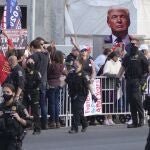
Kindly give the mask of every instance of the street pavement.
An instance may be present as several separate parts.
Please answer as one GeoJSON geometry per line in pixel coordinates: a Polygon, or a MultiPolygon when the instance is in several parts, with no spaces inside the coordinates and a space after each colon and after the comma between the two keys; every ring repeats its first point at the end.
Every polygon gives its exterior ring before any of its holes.
{"type": "Polygon", "coordinates": [[[99,126],[89,126],[87,131],[86,133],[82,133],[80,132],[76,134],[69,134],[68,132],[69,128],[51,129],[47,130],[43,130],[41,134],[39,135],[32,135],[32,131],[28,131],[27,136],[26,136],[24,141],[23,148],[25,150],[144,150],[145,145],[147,136],[148,134],[148,128],[146,124],[144,127],[131,129],[127,129],[125,125],[105,126],[101,125],[99,126]]]}

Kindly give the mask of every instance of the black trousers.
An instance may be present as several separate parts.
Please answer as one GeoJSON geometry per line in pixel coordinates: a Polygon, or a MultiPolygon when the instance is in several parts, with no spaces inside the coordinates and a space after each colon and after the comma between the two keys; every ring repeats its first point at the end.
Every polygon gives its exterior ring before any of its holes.
{"type": "Polygon", "coordinates": [[[80,124],[80,120],[81,122],[82,128],[84,128],[88,126],[86,117],[84,117],[84,105],[86,98],[87,97],[82,96],[78,96],[75,98],[71,98],[71,103],[73,116],[72,125],[72,129],[78,131],[78,125],[80,124]]]}
{"type": "Polygon", "coordinates": [[[22,150],[22,141],[17,141],[8,137],[7,138],[4,134],[3,136],[0,136],[0,150],[22,150]]]}
{"type": "Polygon", "coordinates": [[[41,129],[40,120],[39,114],[40,116],[39,109],[39,91],[37,90],[25,90],[23,100],[23,105],[28,109],[30,105],[31,107],[31,111],[34,118],[34,130],[37,131],[35,130],[39,130],[41,129]]]}
{"type": "Polygon", "coordinates": [[[140,123],[144,121],[144,111],[142,101],[141,86],[141,81],[138,79],[127,79],[126,82],[126,92],[127,92],[126,94],[127,102],[129,102],[130,106],[132,121],[133,119],[133,124],[134,124],[138,125],[136,124],[140,123]]]}

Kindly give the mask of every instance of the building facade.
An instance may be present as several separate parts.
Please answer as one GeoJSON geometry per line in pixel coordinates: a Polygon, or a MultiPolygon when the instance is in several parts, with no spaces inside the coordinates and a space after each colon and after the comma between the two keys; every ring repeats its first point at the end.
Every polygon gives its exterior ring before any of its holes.
{"type": "MultiPolygon", "coordinates": [[[[40,36],[44,38],[48,41],[52,40],[56,41],[57,44],[64,44],[65,40],[64,37],[64,26],[65,22],[64,15],[64,10],[65,0],[18,0],[18,4],[22,7],[22,10],[24,10],[23,14],[24,16],[24,20],[22,21],[24,25],[24,27],[26,27],[28,31],[28,41],[30,41],[36,37],[40,36]]],[[[5,4],[5,0],[0,0],[1,12],[5,4]]]]}

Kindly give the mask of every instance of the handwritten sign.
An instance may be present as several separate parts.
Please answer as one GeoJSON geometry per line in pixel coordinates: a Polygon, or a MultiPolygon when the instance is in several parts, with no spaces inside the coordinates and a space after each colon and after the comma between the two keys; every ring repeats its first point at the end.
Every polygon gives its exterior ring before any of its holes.
{"type": "Polygon", "coordinates": [[[86,116],[97,115],[102,114],[102,92],[101,88],[102,89],[100,81],[100,79],[95,79],[93,84],[94,88],[94,92],[97,98],[98,99],[96,103],[93,101],[92,102],[92,97],[90,91],[89,94],[86,101],[85,100],[84,109],[84,116],[86,116]]]}

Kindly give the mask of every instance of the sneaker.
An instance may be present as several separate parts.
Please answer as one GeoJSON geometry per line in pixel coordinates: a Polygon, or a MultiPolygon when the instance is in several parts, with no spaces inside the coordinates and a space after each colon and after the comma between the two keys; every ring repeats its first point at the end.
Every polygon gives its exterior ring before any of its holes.
{"type": "Polygon", "coordinates": [[[115,125],[115,124],[112,119],[108,119],[109,125],[115,125]]]}
{"type": "Polygon", "coordinates": [[[132,119],[131,119],[127,122],[125,123],[128,125],[129,125],[133,123],[132,119]]]}
{"type": "Polygon", "coordinates": [[[92,100],[96,103],[98,99],[97,98],[94,94],[92,96],[92,100]]]}
{"type": "Polygon", "coordinates": [[[108,125],[109,127],[109,123],[108,119],[105,119],[104,121],[104,125],[108,125]]]}
{"type": "Polygon", "coordinates": [[[137,128],[138,126],[138,124],[135,124],[131,123],[133,124],[129,124],[128,123],[127,128],[137,128]]]}

